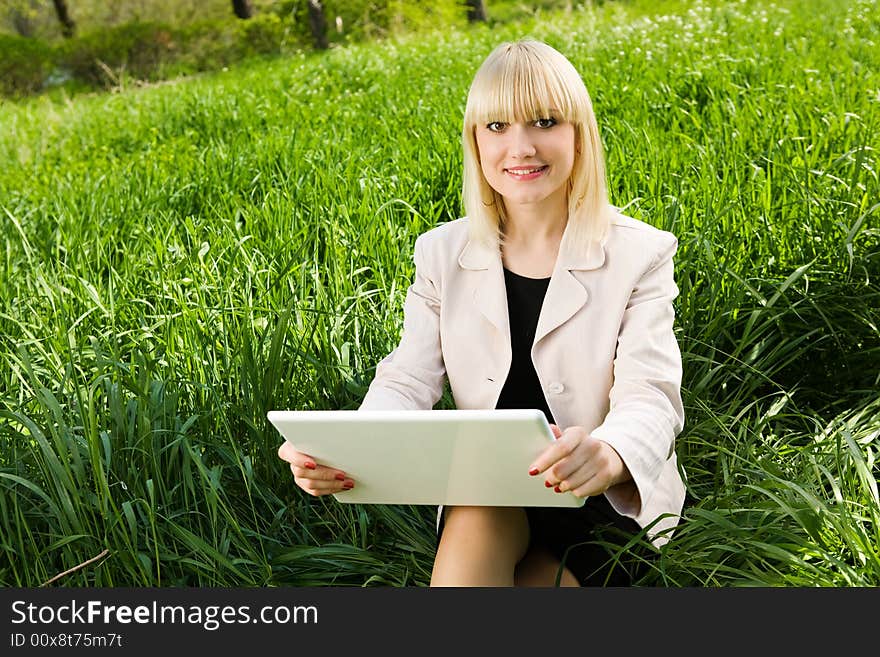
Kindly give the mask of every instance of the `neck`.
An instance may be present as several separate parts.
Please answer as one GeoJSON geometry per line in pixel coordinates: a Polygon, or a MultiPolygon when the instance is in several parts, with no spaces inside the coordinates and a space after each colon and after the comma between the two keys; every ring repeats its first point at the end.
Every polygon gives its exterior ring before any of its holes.
{"type": "Polygon", "coordinates": [[[504,205],[507,216],[504,231],[506,244],[529,244],[534,245],[557,244],[561,241],[567,222],[567,203],[563,199],[554,199],[552,203],[515,205],[511,204],[504,205]]]}

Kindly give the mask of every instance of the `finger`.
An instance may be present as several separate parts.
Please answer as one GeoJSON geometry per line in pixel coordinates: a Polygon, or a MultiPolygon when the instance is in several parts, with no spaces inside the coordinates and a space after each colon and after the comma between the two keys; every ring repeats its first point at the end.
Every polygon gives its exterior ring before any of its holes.
{"type": "Polygon", "coordinates": [[[298,486],[313,496],[318,496],[339,493],[354,488],[355,483],[352,479],[347,478],[342,481],[335,480],[319,480],[295,477],[294,480],[298,486]]]}
{"type": "Polygon", "coordinates": [[[301,470],[304,469],[312,471],[311,476],[322,479],[331,478],[341,478],[345,476],[345,472],[339,469],[327,467],[317,464],[314,458],[307,454],[295,450],[289,443],[285,442],[279,449],[279,456],[283,459],[291,464],[291,470],[298,474],[293,468],[294,465],[301,470]]]}
{"type": "Polygon", "coordinates": [[[545,471],[545,481],[560,489],[556,492],[564,492],[576,487],[584,482],[594,474],[594,468],[588,460],[584,460],[580,450],[576,449],[567,457],[562,459],[545,471]]]}
{"type": "Polygon", "coordinates": [[[595,474],[575,488],[571,490],[571,493],[580,498],[584,498],[592,496],[596,496],[607,490],[607,486],[603,484],[602,478],[595,474]]]}
{"type": "Polygon", "coordinates": [[[605,492],[612,483],[612,473],[601,459],[587,459],[580,468],[571,475],[564,478],[557,486],[559,492],[571,492],[580,497],[594,496],[605,492]]]}
{"type": "Polygon", "coordinates": [[[558,492],[562,493],[576,490],[582,486],[595,479],[597,472],[588,462],[571,473],[559,478],[554,488],[558,492]]]}
{"type": "Polygon", "coordinates": [[[573,462],[583,464],[569,475],[564,464],[557,464],[552,471],[558,475],[560,480],[559,487],[563,492],[570,489],[574,490],[588,482],[595,494],[603,492],[614,483],[618,475],[619,468],[615,462],[622,463],[614,450],[601,441],[589,439],[581,442],[580,448],[574,452],[573,462]]]}
{"type": "Polygon", "coordinates": [[[304,491],[310,495],[315,497],[319,497],[334,494],[340,491],[329,489],[325,489],[317,487],[313,487],[306,484],[299,485],[304,491]]]}
{"type": "MultiPolygon", "coordinates": [[[[573,471],[576,470],[582,459],[572,459],[577,453],[577,444],[567,456],[563,457],[555,463],[545,469],[545,486],[550,487],[556,486],[573,471]]],[[[555,424],[550,425],[557,440],[561,437],[564,432],[555,424]]]]}
{"type": "Polygon", "coordinates": [[[582,435],[578,445],[570,456],[553,466],[548,474],[552,474],[560,483],[564,480],[568,481],[567,486],[561,486],[562,490],[575,488],[589,477],[597,475],[610,482],[615,478],[614,457],[620,461],[615,451],[605,443],[588,435],[582,435]],[[577,477],[573,476],[576,472],[577,477]]]}
{"type": "Polygon", "coordinates": [[[314,469],[300,466],[294,463],[290,463],[290,468],[295,477],[325,481],[344,481],[347,477],[345,472],[335,469],[323,466],[318,466],[314,469]]]}
{"type": "Polygon", "coordinates": [[[575,432],[562,432],[560,437],[551,445],[547,447],[531,465],[529,469],[529,474],[533,476],[545,471],[573,451],[578,444],[578,434],[575,432]]]}
{"type": "Polygon", "coordinates": [[[562,459],[549,469],[547,474],[554,477],[563,490],[572,489],[583,483],[589,478],[599,473],[605,468],[606,460],[602,458],[602,453],[600,448],[601,442],[587,436],[582,436],[574,450],[566,458],[562,459]]]}
{"type": "Polygon", "coordinates": [[[315,469],[316,465],[315,460],[310,456],[296,450],[294,446],[289,441],[284,441],[278,450],[278,457],[291,463],[295,463],[301,467],[306,467],[310,469],[315,469]]]}
{"type": "Polygon", "coordinates": [[[278,457],[286,461],[290,459],[290,454],[295,453],[293,446],[289,442],[285,440],[281,444],[278,449],[278,457]]]}

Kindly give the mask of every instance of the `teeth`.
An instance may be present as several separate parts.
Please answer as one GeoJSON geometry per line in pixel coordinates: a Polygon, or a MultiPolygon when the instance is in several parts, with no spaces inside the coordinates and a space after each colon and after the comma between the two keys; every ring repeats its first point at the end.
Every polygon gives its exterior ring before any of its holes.
{"type": "Polygon", "coordinates": [[[539,168],[527,169],[508,169],[508,171],[516,175],[527,175],[539,171],[544,167],[537,167],[539,168]]]}

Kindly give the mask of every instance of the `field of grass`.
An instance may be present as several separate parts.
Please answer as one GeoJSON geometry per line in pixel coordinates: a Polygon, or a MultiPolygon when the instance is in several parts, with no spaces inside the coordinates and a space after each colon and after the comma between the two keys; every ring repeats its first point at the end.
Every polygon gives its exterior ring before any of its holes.
{"type": "MultiPolygon", "coordinates": [[[[0,586],[37,586],[96,557],[100,558],[53,581],[52,586],[426,585],[434,550],[432,507],[354,507],[311,497],[297,488],[276,453],[280,438],[264,416],[272,408],[356,408],[378,362],[397,342],[416,235],[460,215],[460,122],[468,84],[481,59],[500,41],[527,35],[546,40],[573,59],[590,88],[605,141],[612,201],[628,213],[679,236],[677,332],[683,355],[686,425],[676,446],[688,475],[689,503],[678,531],[640,581],[644,586],[877,586],[880,582],[880,502],[877,484],[880,441],[880,191],[877,148],[880,129],[880,12],[874,0],[650,2],[637,0],[557,14],[491,32],[483,27],[257,63],[211,75],[103,94],[31,99],[0,108],[0,586]]],[[[625,560],[625,550],[609,545],[609,558],[625,560]]]]}

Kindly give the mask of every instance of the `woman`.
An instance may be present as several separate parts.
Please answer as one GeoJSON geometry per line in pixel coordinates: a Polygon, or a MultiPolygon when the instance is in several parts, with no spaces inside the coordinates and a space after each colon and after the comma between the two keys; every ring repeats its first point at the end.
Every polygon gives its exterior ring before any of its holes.
{"type": "MultiPolygon", "coordinates": [[[[563,55],[542,42],[524,40],[496,47],[478,70],[469,92],[463,126],[465,216],[420,235],[415,244],[415,278],[405,300],[403,333],[398,347],[380,363],[360,409],[431,409],[440,397],[447,377],[457,408],[542,408],[557,439],[530,467],[529,476],[543,476],[546,485],[587,499],[582,508],[445,507],[438,514],[438,545],[431,585],[553,585],[561,566],[561,585],[630,584],[628,573],[609,570],[596,539],[608,530],[636,534],[646,527],[656,546],[666,541],[683,507],[684,491],[673,444],[685,421],[680,395],[681,357],[673,331],[673,301],[679,292],[672,277],[676,237],[619,213],[608,201],[603,151],[590,97],[577,71],[563,55]]],[[[321,466],[285,442],[278,455],[290,463],[296,484],[315,496],[329,494],[357,485],[342,472],[321,466]]]]}

